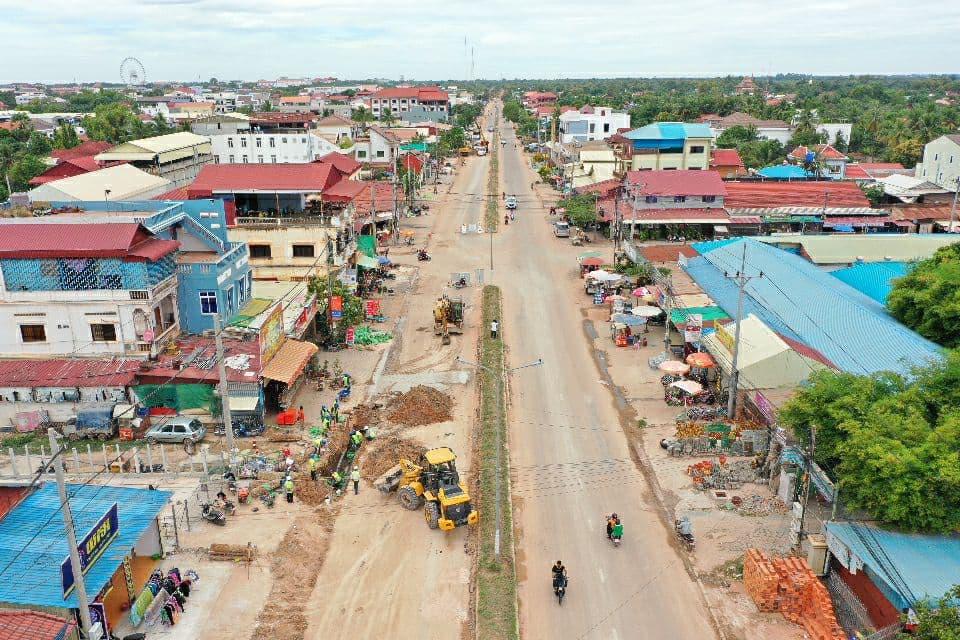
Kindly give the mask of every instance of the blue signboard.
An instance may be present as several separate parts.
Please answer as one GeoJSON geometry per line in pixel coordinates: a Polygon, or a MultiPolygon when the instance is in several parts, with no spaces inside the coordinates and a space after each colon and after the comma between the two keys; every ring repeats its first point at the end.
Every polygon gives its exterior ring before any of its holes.
{"type": "MultiPolygon", "coordinates": [[[[114,503],[113,505],[78,544],[81,571],[85,574],[117,536],[119,532],[118,503],[114,503]]],[[[64,598],[66,598],[75,586],[75,578],[69,556],[61,563],[61,573],[64,598]]]]}

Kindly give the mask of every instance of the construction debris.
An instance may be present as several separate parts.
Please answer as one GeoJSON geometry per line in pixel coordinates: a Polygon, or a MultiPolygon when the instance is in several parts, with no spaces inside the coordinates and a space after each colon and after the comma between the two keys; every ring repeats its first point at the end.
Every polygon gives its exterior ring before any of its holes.
{"type": "Polygon", "coordinates": [[[729,490],[738,489],[745,483],[750,483],[759,481],[757,471],[750,460],[741,460],[729,462],[725,455],[721,455],[717,461],[706,460],[687,466],[687,474],[693,478],[694,486],[698,490],[716,489],[729,490]]]}
{"type": "Polygon", "coordinates": [[[424,450],[423,446],[412,440],[392,434],[380,438],[371,445],[369,450],[362,456],[361,471],[364,478],[371,480],[378,478],[398,463],[402,457],[416,462],[424,450]]]}
{"type": "Polygon", "coordinates": [[[419,426],[452,420],[453,401],[449,395],[434,388],[423,385],[419,385],[400,395],[393,400],[390,406],[391,411],[388,416],[390,421],[406,426],[419,426]]]}
{"type": "Polygon", "coordinates": [[[208,555],[209,559],[220,561],[243,562],[252,562],[256,555],[256,547],[249,543],[245,545],[217,544],[211,544],[209,548],[208,555]]]}
{"type": "Polygon", "coordinates": [[[812,640],[843,640],[846,636],[837,622],[829,592],[813,573],[805,559],[792,557],[768,559],[766,555],[756,549],[750,549],[746,552],[743,574],[745,590],[755,602],[759,610],[766,612],[780,611],[786,619],[796,624],[801,624],[812,640]]]}
{"type": "Polygon", "coordinates": [[[775,496],[766,497],[758,494],[752,494],[746,496],[739,500],[740,504],[733,503],[740,515],[749,516],[764,516],[772,514],[777,514],[782,515],[787,513],[791,510],[779,497],[775,496]]]}
{"type": "Polygon", "coordinates": [[[389,341],[394,337],[389,332],[378,330],[365,326],[356,327],[354,340],[356,345],[366,346],[385,343],[389,341]]]}
{"type": "Polygon", "coordinates": [[[266,437],[269,442],[279,442],[283,443],[288,442],[296,442],[302,440],[300,434],[290,431],[283,431],[276,428],[269,428],[265,434],[266,437]]]}

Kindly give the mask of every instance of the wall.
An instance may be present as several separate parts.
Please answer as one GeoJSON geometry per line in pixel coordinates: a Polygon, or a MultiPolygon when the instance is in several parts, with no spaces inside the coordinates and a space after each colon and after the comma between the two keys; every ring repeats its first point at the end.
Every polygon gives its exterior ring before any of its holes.
{"type": "Polygon", "coordinates": [[[631,170],[679,169],[696,169],[705,170],[709,168],[709,161],[712,145],[712,141],[708,138],[691,138],[684,141],[683,153],[667,153],[657,150],[651,152],[633,153],[631,160],[631,170]],[[705,150],[701,153],[691,153],[691,147],[700,146],[705,150]]]}
{"type": "Polygon", "coordinates": [[[934,183],[953,192],[957,187],[957,181],[960,176],[960,145],[951,141],[944,136],[928,143],[924,149],[923,160],[917,165],[915,176],[934,183]]]}
{"type": "Polygon", "coordinates": [[[265,279],[277,277],[302,276],[309,268],[317,263],[317,258],[326,250],[327,236],[336,237],[337,228],[318,225],[306,225],[300,226],[288,225],[266,228],[239,225],[230,230],[231,237],[235,240],[250,245],[271,245],[271,258],[249,258],[254,278],[265,279]],[[293,257],[293,244],[308,244],[314,246],[314,257],[293,257]]]}
{"type": "Polygon", "coordinates": [[[199,295],[200,291],[216,291],[218,310],[222,318],[228,318],[236,314],[250,297],[252,270],[250,265],[247,245],[234,242],[233,249],[217,263],[205,263],[181,264],[178,268],[179,281],[178,290],[178,302],[181,324],[184,331],[191,333],[200,333],[214,328],[214,316],[210,314],[203,314],[199,295]],[[228,295],[228,290],[232,290],[232,294],[228,295]]]}
{"type": "Polygon", "coordinates": [[[757,134],[760,139],[775,140],[786,146],[792,136],[790,129],[772,128],[757,128],[757,134]]]}
{"type": "Polygon", "coordinates": [[[313,133],[252,133],[245,133],[218,135],[211,135],[213,154],[217,162],[222,164],[243,163],[246,155],[248,163],[309,163],[339,148],[335,145],[313,133]],[[259,139],[260,147],[256,146],[259,139]]]}
{"type": "Polygon", "coordinates": [[[827,134],[827,144],[835,144],[837,140],[837,134],[841,133],[845,142],[849,143],[851,138],[852,130],[852,124],[848,123],[825,123],[816,125],[816,132],[823,134],[827,134]]]}
{"type": "MultiPolygon", "coordinates": [[[[45,387],[36,389],[26,388],[0,388],[0,425],[12,425],[17,413],[40,411],[46,411],[53,422],[64,422],[71,417],[75,416],[82,403],[118,402],[123,403],[129,401],[126,389],[122,387],[80,387],[80,402],[53,400],[62,397],[64,392],[75,393],[78,388],[53,388],[45,387]],[[35,398],[39,400],[50,398],[54,401],[13,401],[15,390],[20,398],[35,398]]],[[[29,361],[24,361],[25,366],[29,366],[29,361]]]]}

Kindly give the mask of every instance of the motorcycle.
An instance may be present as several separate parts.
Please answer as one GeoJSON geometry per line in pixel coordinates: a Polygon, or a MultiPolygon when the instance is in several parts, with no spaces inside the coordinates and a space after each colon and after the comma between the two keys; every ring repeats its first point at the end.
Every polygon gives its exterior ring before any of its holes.
{"type": "Polygon", "coordinates": [[[675,520],[675,531],[678,539],[686,548],[688,552],[692,552],[695,547],[695,542],[692,524],[687,516],[682,516],[684,517],[675,520]]]}
{"type": "Polygon", "coordinates": [[[226,517],[223,511],[218,510],[211,503],[204,503],[202,506],[202,517],[208,521],[219,526],[225,526],[226,522],[226,517]]]}
{"type": "Polygon", "coordinates": [[[431,257],[426,250],[422,249],[418,251],[417,257],[418,261],[430,261],[431,257]]]}
{"type": "Polygon", "coordinates": [[[224,500],[222,503],[223,510],[225,513],[225,515],[229,515],[231,516],[235,514],[236,510],[236,505],[232,502],[228,500],[224,500]]]}
{"type": "Polygon", "coordinates": [[[139,466],[140,473],[164,473],[164,468],[163,464],[156,464],[148,465],[141,462],[139,466]]]}
{"type": "MultiPolygon", "coordinates": [[[[611,529],[607,536],[612,543],[614,547],[619,547],[622,540],[623,530],[623,526],[618,520],[616,525],[611,529]]],[[[609,519],[609,516],[606,518],[609,519]]]]}
{"type": "Polygon", "coordinates": [[[467,287],[466,279],[462,278],[454,282],[453,286],[457,289],[461,289],[467,287]]]}
{"type": "Polygon", "coordinates": [[[568,583],[568,577],[565,575],[559,575],[553,579],[553,586],[554,592],[558,599],[558,605],[562,605],[562,603],[568,583]]]}

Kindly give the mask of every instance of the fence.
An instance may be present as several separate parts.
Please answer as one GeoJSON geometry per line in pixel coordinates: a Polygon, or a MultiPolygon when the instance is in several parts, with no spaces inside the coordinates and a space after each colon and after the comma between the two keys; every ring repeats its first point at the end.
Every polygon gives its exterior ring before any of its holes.
{"type": "Polygon", "coordinates": [[[856,634],[868,630],[872,630],[873,626],[866,608],[857,596],[835,572],[830,572],[826,578],[826,585],[833,601],[837,619],[840,625],[850,634],[856,634]]]}
{"type": "Polygon", "coordinates": [[[161,534],[165,548],[169,550],[181,550],[181,538],[183,534],[191,531],[203,519],[202,512],[202,505],[215,502],[218,493],[222,491],[229,495],[226,481],[219,474],[202,476],[197,487],[187,498],[171,502],[169,510],[165,510],[159,519],[161,534]]]}

